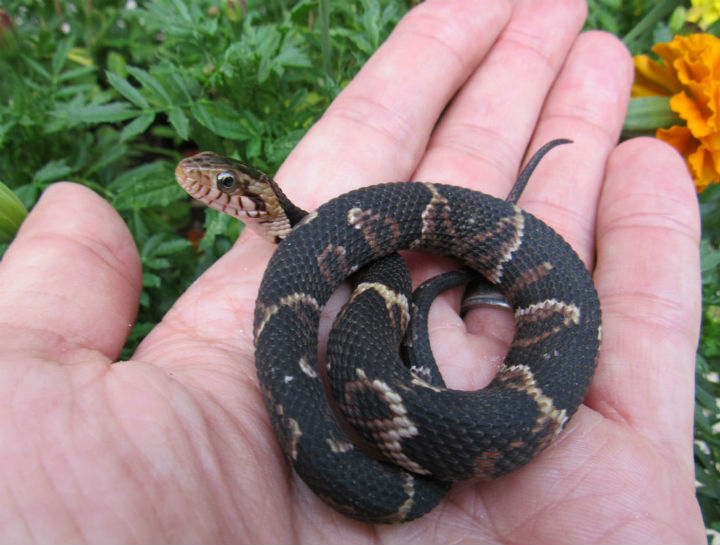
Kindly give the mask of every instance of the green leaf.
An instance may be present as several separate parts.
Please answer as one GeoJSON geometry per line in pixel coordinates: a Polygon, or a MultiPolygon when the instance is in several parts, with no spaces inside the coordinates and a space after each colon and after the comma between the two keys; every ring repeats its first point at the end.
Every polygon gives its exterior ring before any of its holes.
{"type": "Polygon", "coordinates": [[[192,246],[187,239],[177,236],[167,239],[167,233],[157,233],[148,239],[142,247],[140,251],[141,260],[144,265],[152,269],[168,269],[172,267],[172,261],[166,258],[185,250],[192,246]]]}
{"type": "Polygon", "coordinates": [[[112,182],[108,186],[109,191],[120,192],[142,184],[147,181],[167,179],[172,175],[172,170],[167,162],[156,161],[140,165],[140,166],[127,170],[121,174],[112,182]]]}
{"type": "Polygon", "coordinates": [[[31,208],[37,200],[38,196],[40,192],[40,188],[35,184],[31,183],[21,185],[14,190],[15,195],[18,197],[26,208],[31,208]]]}
{"type": "Polygon", "coordinates": [[[69,37],[59,42],[52,60],[52,72],[54,77],[57,77],[60,73],[66,61],[68,54],[72,48],[73,44],[73,39],[69,37]]]}
{"type": "Polygon", "coordinates": [[[280,50],[273,63],[277,67],[283,67],[287,66],[294,67],[309,67],[312,65],[308,56],[300,48],[301,41],[297,35],[288,33],[284,39],[280,50]]]}
{"type": "Polygon", "coordinates": [[[189,102],[193,101],[193,94],[190,89],[187,79],[189,79],[191,84],[194,86],[198,86],[198,82],[188,76],[184,76],[178,73],[177,70],[170,67],[166,76],[175,90],[177,95],[180,95],[184,101],[189,102]]]}
{"type": "Polygon", "coordinates": [[[181,0],[171,0],[171,2],[174,6],[177,11],[184,20],[189,23],[193,22],[192,18],[186,4],[181,0]]]}
{"type": "Polygon", "coordinates": [[[149,258],[144,260],[143,261],[143,266],[147,269],[164,270],[168,269],[172,266],[172,262],[166,258],[149,258]]]}
{"type": "Polygon", "coordinates": [[[248,141],[247,148],[247,154],[248,160],[257,158],[259,156],[262,146],[262,140],[259,138],[252,138],[248,141]]]}
{"type": "Polygon", "coordinates": [[[161,277],[155,274],[145,271],[144,271],[142,275],[142,283],[143,287],[153,287],[157,288],[161,286],[162,282],[161,277]]]}
{"type": "Polygon", "coordinates": [[[249,139],[251,135],[247,129],[242,124],[242,119],[238,112],[226,103],[204,101],[206,102],[196,101],[191,106],[191,111],[198,122],[217,135],[226,138],[243,141],[249,139]]]}
{"type": "MultiPolygon", "coordinates": [[[[166,207],[170,204],[185,199],[186,193],[174,180],[173,174],[174,164],[167,161],[157,161],[142,165],[122,174],[108,186],[108,190],[117,193],[110,199],[112,205],[119,210],[136,210],[155,206],[166,207]]],[[[133,221],[142,227],[144,220],[141,216],[133,216],[133,221]]]]}
{"type": "Polygon", "coordinates": [[[33,177],[33,182],[37,184],[44,184],[48,182],[54,182],[62,180],[66,176],[74,170],[66,164],[66,159],[58,159],[56,160],[52,160],[48,162],[41,168],[36,171],[33,177]]]}
{"type": "Polygon", "coordinates": [[[143,87],[153,94],[160,104],[167,106],[172,105],[172,100],[168,92],[158,80],[148,72],[140,68],[128,65],[127,68],[128,72],[140,82],[143,87]]]}
{"type": "Polygon", "coordinates": [[[242,222],[233,217],[213,209],[207,209],[206,216],[205,227],[206,231],[199,245],[199,251],[207,251],[213,248],[219,238],[223,237],[227,237],[234,242],[244,226],[242,222]]]}
{"type": "Polygon", "coordinates": [[[43,66],[33,59],[29,57],[23,57],[23,59],[28,65],[28,66],[43,78],[49,82],[52,80],[52,76],[43,66]]]}
{"type": "Polygon", "coordinates": [[[5,123],[0,123],[0,148],[1,150],[4,146],[6,138],[6,135],[11,133],[11,131],[15,125],[15,121],[8,121],[5,123]]]}
{"type": "Polygon", "coordinates": [[[711,284],[720,268],[720,250],[713,248],[707,238],[703,237],[700,242],[701,267],[702,281],[705,286],[711,284]]]}
{"type": "Polygon", "coordinates": [[[258,29],[255,36],[256,40],[254,51],[260,58],[258,70],[258,83],[262,84],[269,77],[270,73],[274,66],[274,58],[280,44],[281,39],[281,35],[275,26],[263,26],[258,29]]]}
{"type": "Polygon", "coordinates": [[[117,91],[131,102],[140,108],[147,109],[150,105],[142,94],[126,80],[107,70],[105,72],[109,82],[117,91]]]}
{"type": "Polygon", "coordinates": [[[107,65],[110,72],[124,78],[127,74],[127,67],[125,59],[122,55],[115,51],[108,52],[107,61],[107,65]]]}
{"type": "Polygon", "coordinates": [[[143,261],[153,255],[158,247],[162,241],[163,237],[163,233],[155,233],[144,243],[139,252],[140,256],[143,261]]]}
{"type": "Polygon", "coordinates": [[[144,132],[151,125],[155,118],[155,113],[146,113],[136,118],[132,122],[125,126],[121,134],[120,139],[123,142],[127,141],[136,136],[144,132]]]}
{"type": "Polygon", "coordinates": [[[74,68],[61,73],[58,78],[58,83],[64,82],[70,80],[82,77],[91,74],[95,72],[95,67],[80,67],[74,68]]]}
{"type": "Polygon", "coordinates": [[[164,240],[156,247],[155,252],[156,255],[169,255],[177,253],[190,247],[191,243],[185,238],[178,237],[168,240],[164,240]]]}
{"type": "Polygon", "coordinates": [[[171,109],[168,115],[168,119],[173,128],[175,129],[179,137],[183,140],[189,140],[189,121],[182,109],[176,107],[171,109]]]}
{"type": "Polygon", "coordinates": [[[96,84],[89,81],[85,83],[80,83],[73,85],[62,85],[53,96],[57,99],[64,99],[70,97],[81,96],[92,93],[96,89],[96,84]]]}
{"type": "Polygon", "coordinates": [[[362,32],[344,29],[337,29],[334,33],[335,36],[343,36],[350,40],[359,51],[368,55],[374,50],[373,46],[367,36],[362,32]]]}
{"type": "Polygon", "coordinates": [[[281,163],[289,154],[305,134],[308,130],[304,129],[296,129],[298,130],[289,131],[273,141],[266,143],[265,150],[267,156],[267,160],[272,163],[281,163]]]}
{"type": "Polygon", "coordinates": [[[292,8],[290,12],[290,18],[296,25],[304,25],[311,13],[318,8],[318,0],[303,0],[296,3],[292,8]]]}
{"type": "Polygon", "coordinates": [[[66,119],[73,125],[81,123],[113,123],[123,121],[137,116],[142,113],[138,110],[129,108],[127,103],[114,102],[107,104],[74,105],[62,110],[57,110],[50,112],[51,115],[66,119]]]}
{"type": "Polygon", "coordinates": [[[140,296],[139,303],[140,307],[143,308],[149,308],[151,305],[151,300],[149,295],[148,292],[143,289],[140,296]]]}
{"type": "Polygon", "coordinates": [[[185,198],[186,194],[183,189],[170,178],[169,177],[150,183],[137,184],[119,193],[112,202],[113,206],[119,210],[129,210],[139,208],[145,208],[155,206],[165,207],[172,203],[185,198]]]}
{"type": "Polygon", "coordinates": [[[4,183],[0,182],[0,242],[5,243],[12,241],[17,231],[28,213],[20,200],[4,183]]]}
{"type": "Polygon", "coordinates": [[[113,145],[102,150],[100,154],[92,157],[92,161],[87,165],[86,175],[91,175],[105,167],[106,167],[119,160],[128,153],[126,144],[121,143],[119,144],[115,143],[113,145]]]}

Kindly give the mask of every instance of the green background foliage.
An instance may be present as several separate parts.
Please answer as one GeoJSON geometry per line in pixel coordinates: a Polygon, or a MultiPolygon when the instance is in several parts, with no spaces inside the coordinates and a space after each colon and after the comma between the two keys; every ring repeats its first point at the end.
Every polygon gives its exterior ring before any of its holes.
{"type": "MultiPolygon", "coordinates": [[[[388,0],[349,2],[270,0],[158,0],[137,5],[134,1],[82,0],[75,2],[13,0],[0,4],[0,178],[29,210],[49,183],[68,178],[92,188],[118,209],[134,236],[143,264],[143,288],[138,318],[122,357],[126,357],[193,280],[230,247],[243,226],[221,214],[194,206],[174,181],[174,166],[184,153],[207,149],[246,160],[268,172],[274,172],[289,152],[386,37],[413,2],[388,0]]],[[[697,358],[696,453],[697,490],[710,536],[720,536],[720,420],[718,404],[720,375],[720,187],[712,186],[699,197],[703,218],[702,262],[703,294],[703,330],[697,358]]],[[[603,29],[624,38],[633,53],[647,53],[654,42],[669,40],[674,33],[698,31],[684,20],[683,2],[676,0],[588,0],[587,29],[603,29]]]]}

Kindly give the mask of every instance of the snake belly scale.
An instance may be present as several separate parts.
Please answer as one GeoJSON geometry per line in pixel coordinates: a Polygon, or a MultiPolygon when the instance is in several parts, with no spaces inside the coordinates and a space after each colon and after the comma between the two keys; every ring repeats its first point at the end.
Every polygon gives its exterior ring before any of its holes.
{"type": "Polygon", "coordinates": [[[217,208],[228,209],[228,199],[216,197],[235,192],[226,176],[230,171],[243,193],[242,209],[263,220],[268,207],[254,182],[270,185],[290,209],[291,228],[265,236],[280,242],[269,263],[258,292],[254,318],[255,354],[258,377],[269,418],[284,453],[300,477],[318,496],[342,513],[359,520],[376,523],[408,521],[427,513],[444,498],[451,482],[464,479],[492,479],[521,466],[546,447],[561,430],[583,400],[594,371],[600,340],[600,307],[591,276],[572,248],[550,227],[510,202],[456,186],[432,183],[406,182],[368,186],[337,197],[308,215],[290,203],[270,179],[246,165],[206,153],[183,160],[176,171],[178,180],[192,195],[217,208]],[[494,283],[515,312],[516,333],[504,362],[487,388],[473,392],[449,390],[430,373],[402,364],[398,351],[409,315],[409,277],[396,251],[408,249],[453,256],[494,283]],[[338,422],[327,398],[318,365],[318,327],[321,310],[334,290],[353,273],[357,288],[337,319],[328,344],[328,370],[332,393],[348,421],[383,454],[379,459],[356,446],[338,422]],[[218,189],[208,188],[199,180],[209,173],[218,189]]]}

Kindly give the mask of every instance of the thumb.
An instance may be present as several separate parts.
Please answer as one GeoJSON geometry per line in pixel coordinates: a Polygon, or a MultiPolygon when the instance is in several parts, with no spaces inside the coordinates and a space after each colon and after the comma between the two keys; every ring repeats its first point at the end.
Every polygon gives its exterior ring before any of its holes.
{"type": "Polygon", "coordinates": [[[117,357],[128,335],[136,314],[141,286],[141,265],[133,240],[124,222],[110,205],[91,190],[77,184],[59,183],[48,188],[27,218],[0,263],[0,345],[3,351],[14,350],[30,351],[37,357],[55,360],[63,356],[67,362],[78,356],[78,349],[98,351],[112,361],[117,357]]]}

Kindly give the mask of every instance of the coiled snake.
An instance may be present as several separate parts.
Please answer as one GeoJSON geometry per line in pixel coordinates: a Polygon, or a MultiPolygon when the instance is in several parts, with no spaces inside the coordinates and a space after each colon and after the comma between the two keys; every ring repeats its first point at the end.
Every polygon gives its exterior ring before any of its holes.
{"type": "MultiPolygon", "coordinates": [[[[194,197],[219,210],[241,218],[277,245],[258,292],[254,320],[257,374],[269,417],[282,449],[301,478],[326,502],[349,517],[376,523],[407,521],[423,515],[439,503],[454,480],[496,478],[526,463],[554,439],[582,401],[593,375],[600,338],[600,307],[590,275],[571,247],[550,227],[514,205],[535,165],[551,147],[567,141],[557,140],[546,144],[530,161],[507,200],[449,185],[413,182],[382,184],[358,189],[335,198],[309,214],[293,205],[270,178],[246,164],[205,152],[185,159],[176,168],[177,181],[194,197]],[[396,250],[411,249],[454,256],[495,284],[514,311],[517,329],[510,350],[493,381],[484,389],[472,392],[447,390],[430,354],[414,354],[421,359],[405,365],[397,354],[410,316],[409,274],[396,250]],[[335,288],[352,274],[356,287],[347,306],[340,312],[329,340],[327,364],[332,393],[347,420],[366,439],[376,445],[382,456],[370,455],[354,444],[332,413],[318,367],[318,326],[321,310],[335,288]]],[[[427,331],[419,326],[408,335],[409,352],[428,352],[427,331]]],[[[428,303],[420,303],[424,319],[428,303]]]]}

